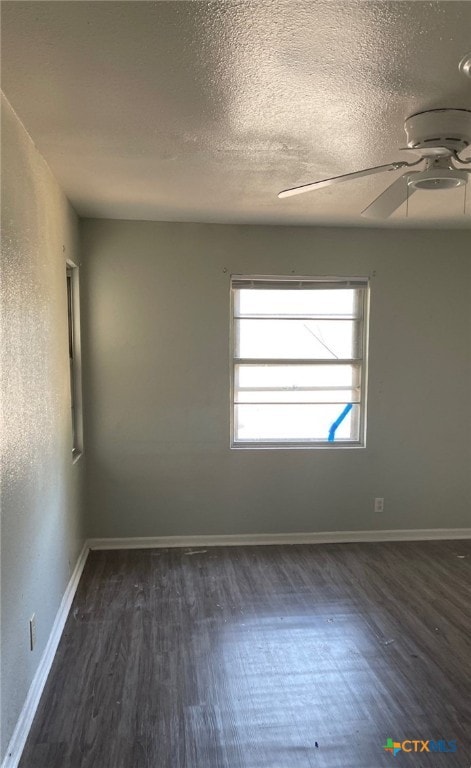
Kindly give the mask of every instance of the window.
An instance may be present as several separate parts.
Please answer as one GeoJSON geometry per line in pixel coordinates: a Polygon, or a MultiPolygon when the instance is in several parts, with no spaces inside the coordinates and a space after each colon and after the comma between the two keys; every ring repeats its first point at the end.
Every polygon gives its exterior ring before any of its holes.
{"type": "Polygon", "coordinates": [[[74,461],[81,455],[83,448],[82,406],[81,371],[80,336],[79,291],[79,268],[75,265],[68,262],[66,270],[67,302],[69,366],[70,378],[72,438],[72,454],[74,461]]]}
{"type": "Polygon", "coordinates": [[[231,281],[233,366],[232,377],[232,447],[348,447],[363,446],[365,441],[366,352],[367,348],[368,282],[367,278],[305,278],[233,276],[231,281]]]}

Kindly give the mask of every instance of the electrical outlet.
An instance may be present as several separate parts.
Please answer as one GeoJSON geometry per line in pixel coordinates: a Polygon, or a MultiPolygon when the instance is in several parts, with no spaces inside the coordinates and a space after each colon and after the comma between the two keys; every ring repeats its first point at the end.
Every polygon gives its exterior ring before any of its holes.
{"type": "Polygon", "coordinates": [[[374,509],[376,513],[380,513],[384,511],[384,498],[377,497],[374,501],[374,509]]]}
{"type": "Polygon", "coordinates": [[[30,650],[33,651],[36,643],[36,619],[35,614],[33,614],[29,621],[30,641],[30,650]]]}

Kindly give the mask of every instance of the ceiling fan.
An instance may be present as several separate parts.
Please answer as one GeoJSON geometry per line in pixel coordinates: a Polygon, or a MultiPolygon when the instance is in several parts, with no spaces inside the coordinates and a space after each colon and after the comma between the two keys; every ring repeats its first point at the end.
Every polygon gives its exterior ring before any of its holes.
{"type": "Polygon", "coordinates": [[[414,163],[401,160],[322,180],[283,190],[278,195],[279,199],[300,194],[342,182],[375,174],[407,168],[406,172],[392,183],[388,188],[361,212],[363,216],[379,219],[387,218],[418,190],[440,190],[454,188],[467,185],[471,168],[471,158],[465,159],[459,154],[471,146],[471,110],[459,109],[435,109],[415,114],[407,118],[404,126],[407,136],[407,147],[400,149],[420,156],[414,163]]]}

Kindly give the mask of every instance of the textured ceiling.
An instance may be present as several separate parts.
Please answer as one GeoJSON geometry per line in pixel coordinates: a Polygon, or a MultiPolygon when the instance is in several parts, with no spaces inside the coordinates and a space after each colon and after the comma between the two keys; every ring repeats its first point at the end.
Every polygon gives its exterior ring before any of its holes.
{"type": "MultiPolygon", "coordinates": [[[[13,2],[2,3],[2,88],[79,213],[85,216],[162,220],[320,224],[372,224],[360,218],[360,211],[396,177],[396,172],[348,183],[280,201],[276,195],[284,187],[402,158],[397,148],[405,144],[404,117],[415,112],[436,107],[471,108],[471,80],[458,71],[458,62],[471,48],[471,2],[337,2],[333,0],[263,0],[235,2],[13,2]]],[[[471,191],[466,204],[463,189],[441,192],[419,192],[410,200],[408,218],[403,207],[387,222],[387,226],[469,226],[471,221],[471,191]]]]}

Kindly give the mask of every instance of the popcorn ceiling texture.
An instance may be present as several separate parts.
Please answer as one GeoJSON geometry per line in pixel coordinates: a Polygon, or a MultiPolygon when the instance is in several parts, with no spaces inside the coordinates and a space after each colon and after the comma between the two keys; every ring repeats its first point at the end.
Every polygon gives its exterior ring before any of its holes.
{"type": "Polygon", "coordinates": [[[1,349],[2,371],[2,539],[1,544],[2,628],[2,739],[0,761],[3,756],[51,630],[56,613],[83,542],[80,521],[81,463],[72,466],[65,270],[65,258],[77,261],[77,218],[45,163],[6,100],[2,96],[2,212],[1,313],[2,335],[1,349]],[[37,624],[37,645],[32,653],[29,648],[29,619],[34,612],[37,624]]]}
{"type": "MultiPolygon", "coordinates": [[[[223,1],[219,2],[16,2],[3,4],[2,87],[79,213],[89,217],[243,223],[368,224],[359,212],[393,181],[397,173],[368,178],[280,202],[275,195],[287,186],[340,174],[405,157],[397,150],[405,144],[404,119],[414,112],[440,107],[471,108],[471,81],[458,71],[458,62],[470,48],[471,3],[310,0],[223,1]]],[[[464,192],[460,190],[416,194],[410,203],[408,220],[404,206],[385,225],[463,227],[471,224],[471,196],[463,216],[464,192]]]]}

